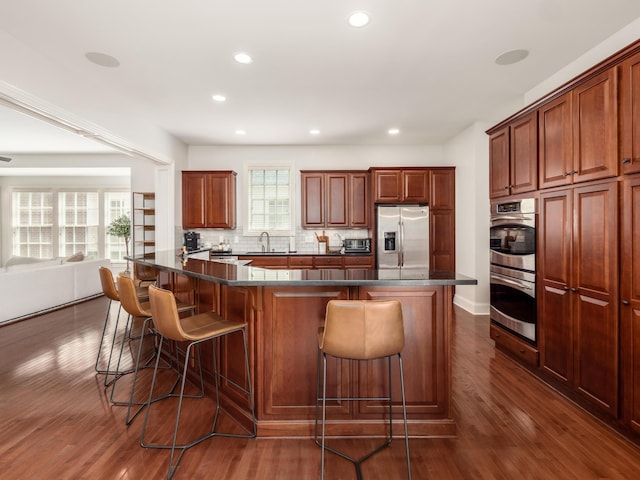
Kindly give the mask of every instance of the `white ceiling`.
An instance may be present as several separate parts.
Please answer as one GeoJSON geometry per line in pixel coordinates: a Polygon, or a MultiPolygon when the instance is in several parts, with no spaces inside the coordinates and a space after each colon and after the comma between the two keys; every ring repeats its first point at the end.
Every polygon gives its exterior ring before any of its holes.
{"type": "MultiPolygon", "coordinates": [[[[288,0],[55,0],[0,1],[0,30],[60,67],[71,82],[81,77],[82,87],[102,109],[118,109],[124,104],[151,124],[161,127],[189,145],[407,144],[438,144],[455,135],[475,121],[499,121],[521,106],[522,94],[640,16],[639,0],[288,0]],[[493,62],[498,55],[513,49],[529,49],[530,55],[520,63],[501,67],[493,62]],[[101,52],[118,58],[120,67],[103,68],[86,60],[85,52],[101,52]],[[363,9],[372,15],[370,25],[356,30],[347,24],[348,13],[363,9]],[[248,51],[255,59],[251,65],[236,64],[231,57],[237,51],[248,51]],[[228,101],[218,105],[210,99],[213,93],[224,93],[228,101]],[[385,131],[396,126],[402,133],[390,138],[385,131]],[[321,130],[318,136],[309,135],[311,127],[321,130]],[[236,128],[248,132],[243,136],[235,135],[236,128]]],[[[101,144],[29,119],[0,107],[0,155],[28,151],[105,151],[101,144]]]]}

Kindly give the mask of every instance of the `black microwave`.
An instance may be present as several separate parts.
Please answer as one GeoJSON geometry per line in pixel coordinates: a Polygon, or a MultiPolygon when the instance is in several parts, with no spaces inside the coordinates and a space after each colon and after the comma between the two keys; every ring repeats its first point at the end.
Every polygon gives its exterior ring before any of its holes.
{"type": "Polygon", "coordinates": [[[371,253],[371,238],[360,238],[354,239],[344,238],[344,247],[345,253],[371,253]]]}

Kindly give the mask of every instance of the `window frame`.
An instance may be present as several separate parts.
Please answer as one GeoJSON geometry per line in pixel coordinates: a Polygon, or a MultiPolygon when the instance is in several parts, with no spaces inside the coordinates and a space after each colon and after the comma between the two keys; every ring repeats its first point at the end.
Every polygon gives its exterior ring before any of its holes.
{"type": "Polygon", "coordinates": [[[294,171],[294,165],[289,162],[275,163],[256,163],[246,164],[244,170],[244,176],[246,180],[244,182],[245,220],[242,233],[247,236],[257,236],[266,231],[270,236],[279,237],[287,237],[295,235],[296,222],[295,221],[295,193],[296,189],[294,171]],[[254,227],[251,222],[252,217],[251,206],[251,172],[255,170],[286,170],[289,178],[288,187],[288,203],[289,229],[259,229],[254,227]]]}
{"type": "MultiPolygon", "coordinates": [[[[125,194],[122,196],[128,199],[129,203],[126,214],[131,218],[132,204],[130,189],[117,188],[81,188],[65,186],[66,187],[57,187],[23,186],[11,188],[10,192],[11,206],[11,254],[16,256],[16,228],[25,228],[14,224],[14,193],[46,193],[52,195],[52,214],[51,251],[53,256],[47,258],[62,258],[66,256],[60,253],[61,249],[62,221],[60,217],[60,193],[96,193],[98,198],[98,207],[97,216],[98,220],[97,237],[98,242],[97,249],[97,258],[107,258],[114,264],[127,264],[123,258],[115,260],[107,256],[108,238],[106,231],[108,224],[106,203],[108,194],[113,193],[125,194]]],[[[82,252],[91,256],[92,253],[82,252]]]]}

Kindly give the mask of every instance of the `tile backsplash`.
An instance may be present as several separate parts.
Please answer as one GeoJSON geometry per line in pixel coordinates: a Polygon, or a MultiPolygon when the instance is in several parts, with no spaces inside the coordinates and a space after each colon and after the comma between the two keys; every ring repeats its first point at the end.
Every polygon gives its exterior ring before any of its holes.
{"type": "MultiPolygon", "coordinates": [[[[262,246],[257,235],[246,236],[242,234],[242,228],[233,230],[196,229],[192,231],[200,234],[201,245],[205,247],[217,245],[223,242],[228,242],[233,252],[242,253],[253,251],[262,251],[262,246]]],[[[294,246],[294,250],[300,253],[318,254],[318,244],[315,234],[322,235],[323,229],[315,230],[297,228],[295,236],[270,236],[270,246],[272,251],[278,251],[287,252],[291,250],[290,246],[294,246]]],[[[324,229],[325,235],[329,237],[329,248],[336,251],[341,247],[342,239],[347,238],[369,238],[373,233],[368,229],[324,229]]],[[[176,231],[176,249],[182,248],[184,230],[180,228],[176,231]]],[[[266,245],[266,238],[263,243],[266,245]]]]}

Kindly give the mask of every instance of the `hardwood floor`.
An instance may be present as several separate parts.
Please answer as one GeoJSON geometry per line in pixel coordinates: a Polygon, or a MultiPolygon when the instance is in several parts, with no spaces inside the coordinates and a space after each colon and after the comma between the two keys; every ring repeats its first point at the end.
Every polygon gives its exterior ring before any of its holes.
{"type": "MultiPolygon", "coordinates": [[[[93,368],[107,302],[103,297],[69,308],[0,328],[0,477],[6,479],[149,479],[166,477],[168,451],[144,450],[138,444],[142,418],[137,418],[129,428],[124,425],[125,407],[111,406],[102,384],[102,376],[95,376],[93,368]]],[[[458,426],[458,438],[414,439],[410,441],[413,479],[640,479],[640,449],[539,381],[495,349],[488,335],[488,317],[474,317],[456,308],[453,349],[453,407],[458,426]]],[[[311,439],[246,439],[213,438],[186,452],[175,478],[272,479],[318,479],[320,452],[311,439]]],[[[364,479],[381,480],[406,478],[403,442],[398,439],[390,447],[363,464],[364,479]]],[[[326,465],[326,479],[355,479],[353,465],[329,454],[326,465]]],[[[171,423],[163,409],[170,401],[157,402],[159,417],[152,416],[149,428],[171,423]]],[[[205,423],[197,416],[207,410],[206,406],[188,409],[187,419],[195,430],[205,423]]],[[[360,451],[372,445],[370,440],[339,440],[340,447],[360,451]]]]}

